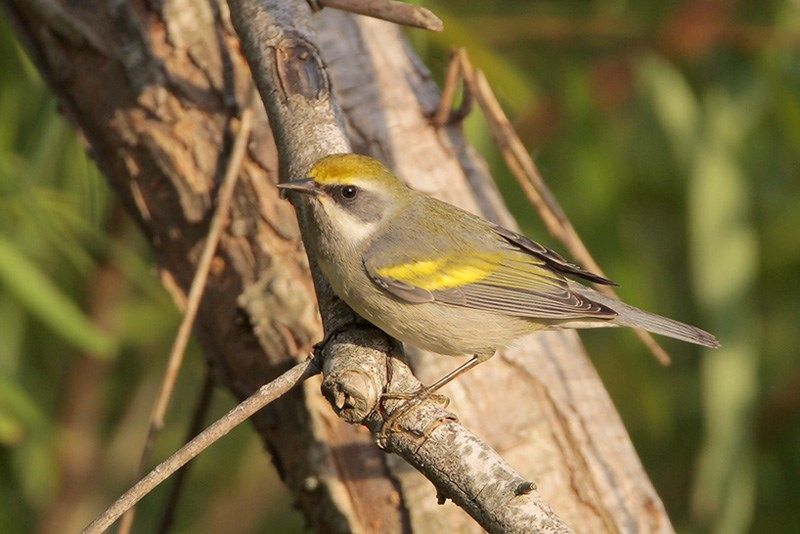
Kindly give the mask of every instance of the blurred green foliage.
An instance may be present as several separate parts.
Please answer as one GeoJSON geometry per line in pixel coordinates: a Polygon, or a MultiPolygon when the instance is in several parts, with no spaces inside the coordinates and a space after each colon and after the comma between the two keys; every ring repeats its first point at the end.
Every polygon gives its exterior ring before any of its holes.
{"type": "MultiPolygon", "coordinates": [[[[583,339],[679,532],[797,532],[800,528],[800,359],[798,353],[800,302],[800,14],[797,1],[699,1],[671,2],[486,0],[470,2],[421,1],[444,19],[445,33],[408,32],[413,43],[439,80],[444,72],[450,46],[466,46],[475,64],[484,70],[550,185],[593,253],[630,303],[706,327],[719,335],[724,348],[712,352],[665,340],[675,364],[662,369],[628,331],[587,331],[583,339]]],[[[82,522],[122,491],[135,465],[149,407],[179,316],[153,273],[151,252],[117,205],[44,86],[0,20],[0,503],[0,532],[25,532],[59,518],[82,522]],[[98,280],[111,278],[118,290],[105,295],[98,280]],[[56,508],[66,502],[73,508],[68,515],[56,508]],[[69,471],[88,465],[86,477],[69,471]]],[[[276,490],[275,476],[248,428],[202,455],[182,507],[200,512],[179,514],[177,531],[301,531],[301,520],[288,510],[288,496],[276,490]]],[[[492,146],[483,120],[475,113],[464,124],[469,137],[489,161],[513,212],[529,235],[561,250],[547,235],[492,146]]],[[[158,454],[174,449],[182,438],[202,371],[202,358],[192,353],[158,454]]],[[[165,490],[144,501],[137,524],[141,531],[154,530],[165,490]]],[[[218,414],[232,403],[221,398],[214,409],[218,414]]],[[[61,524],[61,531],[73,531],[81,524],[61,524]]]]}

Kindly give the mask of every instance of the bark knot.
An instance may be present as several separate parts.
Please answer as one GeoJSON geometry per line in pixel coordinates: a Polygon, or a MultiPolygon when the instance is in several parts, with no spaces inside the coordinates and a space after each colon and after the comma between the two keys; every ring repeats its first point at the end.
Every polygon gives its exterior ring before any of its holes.
{"type": "Polygon", "coordinates": [[[349,423],[360,423],[373,411],[380,396],[380,392],[377,387],[376,381],[366,374],[356,369],[351,369],[326,375],[322,387],[323,394],[339,416],[349,423]]]}
{"type": "Polygon", "coordinates": [[[283,93],[287,99],[295,95],[301,96],[308,100],[320,100],[328,98],[330,91],[329,79],[318,50],[314,45],[297,35],[284,36],[275,49],[277,70],[283,93]]]}

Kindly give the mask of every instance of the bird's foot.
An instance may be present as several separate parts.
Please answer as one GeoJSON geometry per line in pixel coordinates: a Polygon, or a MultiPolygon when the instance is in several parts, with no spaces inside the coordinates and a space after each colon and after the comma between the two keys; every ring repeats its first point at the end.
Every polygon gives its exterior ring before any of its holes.
{"type": "Polygon", "coordinates": [[[391,411],[385,419],[377,436],[377,440],[379,444],[384,443],[389,434],[397,431],[398,423],[402,417],[406,416],[421,405],[425,400],[432,400],[437,403],[442,405],[443,410],[449,405],[450,399],[443,395],[435,393],[435,389],[424,386],[414,392],[409,393],[399,392],[384,392],[379,399],[379,406],[382,413],[386,414],[387,410],[385,404],[386,401],[403,401],[391,411]]]}

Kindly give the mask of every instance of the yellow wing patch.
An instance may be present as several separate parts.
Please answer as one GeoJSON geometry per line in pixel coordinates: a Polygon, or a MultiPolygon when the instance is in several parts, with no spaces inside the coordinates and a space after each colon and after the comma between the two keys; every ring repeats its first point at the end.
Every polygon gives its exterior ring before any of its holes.
{"type": "Polygon", "coordinates": [[[438,291],[455,288],[474,283],[486,279],[501,267],[502,253],[480,253],[469,256],[461,256],[449,255],[433,260],[423,260],[379,268],[375,271],[380,277],[389,278],[429,291],[438,291]]]}

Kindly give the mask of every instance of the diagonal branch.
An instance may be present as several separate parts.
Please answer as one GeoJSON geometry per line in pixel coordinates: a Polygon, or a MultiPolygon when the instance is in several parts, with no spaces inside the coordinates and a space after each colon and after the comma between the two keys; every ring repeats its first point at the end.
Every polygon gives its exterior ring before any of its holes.
{"type": "MultiPolygon", "coordinates": [[[[158,434],[164,426],[164,420],[182,365],[185,353],[206,285],[213,257],[216,251],[223,228],[227,220],[230,206],[250,133],[253,117],[252,109],[247,108],[242,113],[239,126],[219,194],[218,206],[209,227],[209,231],[197,269],[191,285],[185,311],[172,347],[162,381],[151,411],[147,436],[141,455],[136,478],[141,477],[149,461],[158,434]]],[[[136,508],[132,508],[126,513],[120,528],[120,534],[127,534],[132,529],[136,508]]]]}
{"type": "MultiPolygon", "coordinates": [[[[458,422],[455,417],[433,402],[426,403],[400,419],[403,432],[391,432],[379,443],[386,451],[396,453],[417,469],[434,484],[440,505],[448,498],[464,510],[487,531],[493,533],[526,532],[563,533],[572,532],[544,501],[533,483],[521,476],[496,452],[458,422]]],[[[421,386],[405,363],[391,355],[391,346],[372,345],[363,359],[355,360],[348,354],[349,348],[362,342],[356,330],[341,336],[343,342],[334,347],[326,347],[323,363],[323,392],[339,415],[348,422],[364,424],[375,436],[381,432],[386,418],[402,401],[381,401],[381,394],[412,391],[421,386]],[[387,351],[390,359],[384,358],[387,351]]]]}
{"type": "MultiPolygon", "coordinates": [[[[282,2],[275,0],[229,0],[232,19],[270,119],[279,153],[282,179],[305,175],[312,164],[324,155],[351,150],[340,119],[340,113],[332,96],[328,76],[309,27],[309,9],[302,1],[282,2]]],[[[568,528],[543,501],[537,491],[519,492],[519,487],[530,488],[531,484],[514,471],[498,454],[459,424],[431,399],[399,421],[402,431],[390,433],[382,445],[418,468],[437,488],[443,497],[453,499],[489,532],[521,532],[532,528],[544,532],[569,532],[568,528]]],[[[416,391],[421,385],[392,349],[396,343],[374,327],[346,326],[354,321],[354,313],[336,298],[316,267],[316,260],[311,253],[309,257],[326,333],[326,342],[323,348],[325,380],[323,390],[336,411],[347,420],[364,424],[375,434],[379,431],[386,417],[378,400],[384,391],[416,391]]],[[[313,224],[300,206],[297,213],[304,242],[315,239],[313,224]]],[[[385,407],[390,411],[397,406],[387,402],[385,407]]]]}
{"type": "Polygon", "coordinates": [[[258,391],[235,407],[156,467],[146,476],[140,480],[121,496],[105,511],[83,530],[83,534],[96,534],[104,532],[117,519],[157,486],[211,445],[254,414],[259,410],[280,397],[295,386],[301,383],[306,379],[319,373],[317,361],[313,358],[309,358],[293,367],[271,382],[261,387],[258,391]]]}
{"type": "MultiPolygon", "coordinates": [[[[192,418],[184,440],[184,446],[201,433],[212,402],[215,386],[214,376],[210,368],[206,370],[204,382],[200,390],[192,418]]],[[[157,532],[161,534],[166,534],[170,532],[173,526],[177,510],[188,476],[193,464],[190,462],[179,469],[176,474],[164,508],[157,532]]]]}

